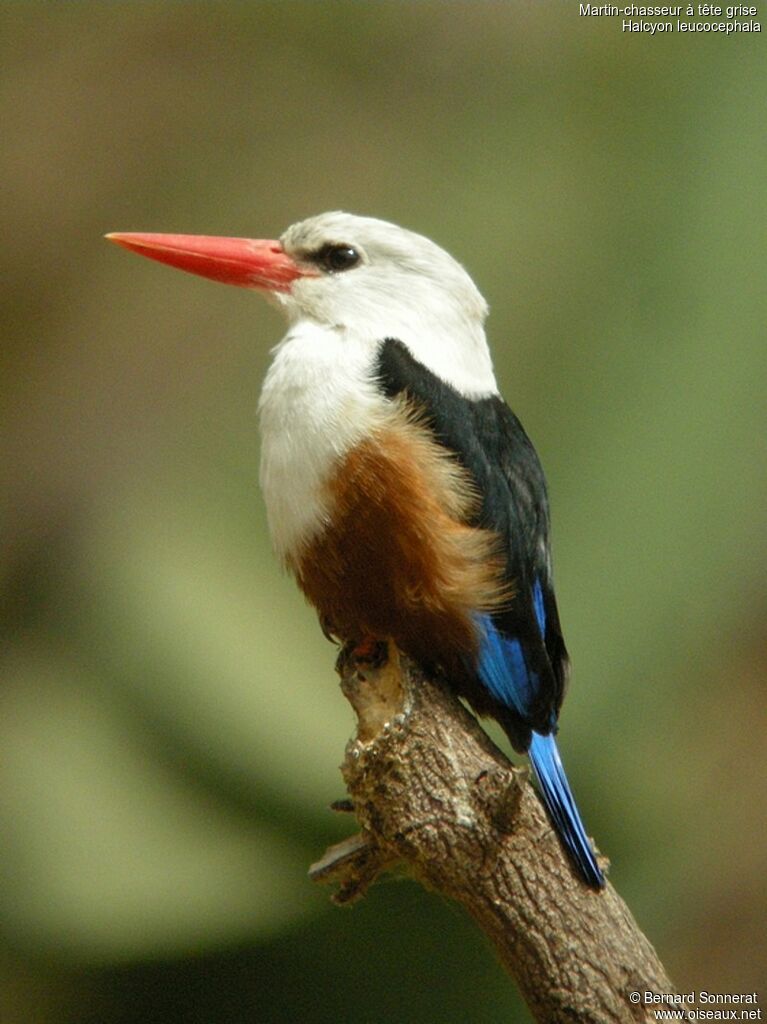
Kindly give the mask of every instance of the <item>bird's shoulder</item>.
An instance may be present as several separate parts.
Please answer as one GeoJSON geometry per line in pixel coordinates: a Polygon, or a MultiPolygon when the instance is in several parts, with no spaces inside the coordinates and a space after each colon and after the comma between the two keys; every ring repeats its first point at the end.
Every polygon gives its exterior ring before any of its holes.
{"type": "Polygon", "coordinates": [[[545,476],[535,449],[520,421],[498,393],[469,399],[416,359],[401,341],[390,337],[381,343],[376,357],[375,374],[377,383],[384,395],[390,398],[405,395],[416,407],[438,443],[452,451],[474,480],[482,496],[479,525],[505,532],[514,525],[509,518],[519,520],[515,525],[547,542],[548,531],[548,500],[545,476]]]}

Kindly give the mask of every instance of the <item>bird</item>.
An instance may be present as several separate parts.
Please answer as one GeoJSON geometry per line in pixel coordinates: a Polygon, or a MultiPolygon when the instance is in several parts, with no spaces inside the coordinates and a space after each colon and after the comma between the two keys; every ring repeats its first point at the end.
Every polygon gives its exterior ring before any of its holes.
{"type": "Polygon", "coordinates": [[[595,890],[606,884],[571,791],[556,743],[558,719],[570,671],[553,584],[547,485],[538,454],[520,422],[499,393],[484,327],[489,308],[464,266],[427,237],[380,219],[335,211],[304,219],[274,240],[129,232],[106,235],[109,240],[146,257],[214,280],[260,291],[287,317],[287,332],[273,351],[259,401],[261,444],[260,480],[274,549],[317,612],[326,634],[368,651],[374,643],[391,642],[468,702],[478,715],[496,719],[517,751],[527,755],[551,822],[583,883],[595,890]]]}

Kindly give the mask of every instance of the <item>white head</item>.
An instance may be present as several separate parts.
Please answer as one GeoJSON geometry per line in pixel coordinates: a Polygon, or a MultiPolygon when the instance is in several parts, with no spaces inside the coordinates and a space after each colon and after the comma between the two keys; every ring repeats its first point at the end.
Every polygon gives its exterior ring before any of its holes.
{"type": "Polygon", "coordinates": [[[470,398],[495,393],[497,389],[483,327],[488,307],[466,271],[445,251],[425,237],[384,221],[331,211],[290,226],[279,241],[160,235],[110,235],[124,246],[161,261],[214,279],[263,290],[284,310],[292,329],[306,322],[370,345],[371,361],[379,343],[386,338],[396,338],[406,344],[418,360],[470,398]]]}
{"type": "Polygon", "coordinates": [[[297,279],[289,291],[274,293],[292,324],[305,319],[369,341],[372,349],[385,338],[397,338],[408,346],[419,361],[472,397],[496,390],[483,326],[488,306],[466,271],[445,251],[425,237],[381,220],[337,212],[323,214],[291,226],[280,239],[284,252],[298,264],[317,271],[297,279]]]}

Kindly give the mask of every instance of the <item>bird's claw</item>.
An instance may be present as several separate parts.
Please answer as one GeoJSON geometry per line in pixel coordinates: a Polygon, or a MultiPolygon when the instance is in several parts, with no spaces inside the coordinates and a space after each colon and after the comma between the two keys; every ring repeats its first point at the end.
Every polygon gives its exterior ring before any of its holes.
{"type": "Polygon", "coordinates": [[[342,648],[337,659],[336,668],[340,675],[349,667],[356,669],[379,669],[389,661],[388,642],[372,637],[367,637],[360,641],[348,641],[342,648]]]}

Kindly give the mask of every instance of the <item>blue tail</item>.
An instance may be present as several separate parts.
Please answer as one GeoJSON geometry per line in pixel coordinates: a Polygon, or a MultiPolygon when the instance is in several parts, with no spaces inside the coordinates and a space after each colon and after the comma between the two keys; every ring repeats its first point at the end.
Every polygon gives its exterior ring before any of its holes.
{"type": "Polygon", "coordinates": [[[546,736],[533,731],[531,744],[528,752],[540,790],[552,821],[560,838],[585,881],[594,888],[602,888],[606,884],[604,876],[598,865],[587,836],[566,777],[553,733],[546,736]]]}
{"type": "MultiPolygon", "coordinates": [[[[532,739],[528,751],[538,785],[553,824],[565,848],[587,884],[600,889],[606,884],[589,842],[565,774],[553,733],[545,735],[532,730],[532,739]]],[[[539,676],[528,667],[523,648],[519,639],[501,634],[489,615],[480,615],[475,617],[482,636],[478,669],[480,678],[492,696],[519,715],[523,722],[530,721],[540,686],[539,676]]],[[[546,621],[541,587],[537,582],[532,593],[534,610],[541,634],[545,632],[546,621]]]]}

